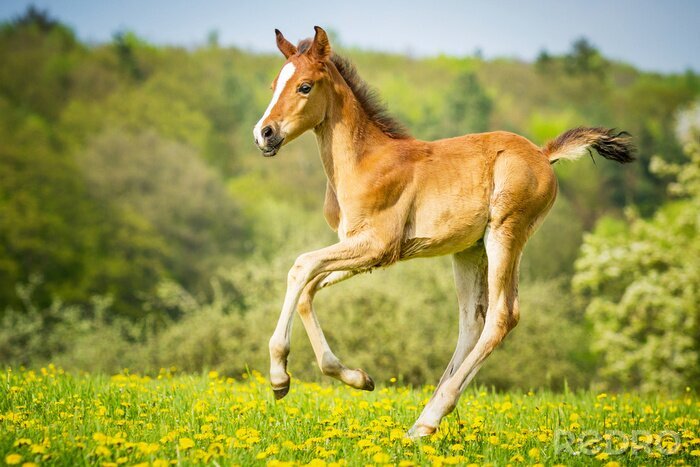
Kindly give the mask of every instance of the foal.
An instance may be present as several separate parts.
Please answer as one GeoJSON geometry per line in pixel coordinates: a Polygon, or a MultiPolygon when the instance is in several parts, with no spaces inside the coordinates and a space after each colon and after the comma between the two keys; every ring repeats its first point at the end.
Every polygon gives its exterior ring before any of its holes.
{"type": "Polygon", "coordinates": [[[435,433],[442,418],[454,409],[459,397],[485,359],[519,321],[518,272],[523,246],[555,202],[558,185],[550,164],[560,159],[578,159],[592,148],[605,158],[622,163],[633,161],[631,144],[627,134],[601,128],[578,128],[568,131],[541,148],[520,136],[505,132],[475,134],[429,142],[414,139],[396,121],[389,117],[349,62],[332,53],[325,31],[315,26],[315,39],[302,41],[296,48],[276,30],[277,46],[287,60],[272,85],[273,98],[254,130],[255,141],[265,157],[274,156],[284,144],[313,128],[327,179],[324,214],[330,226],[338,233],[339,243],[300,255],[289,272],[287,290],[278,323],[269,343],[271,362],[270,379],[276,398],[283,398],[289,390],[290,379],[286,369],[293,313],[297,309],[309,336],[321,371],[355,388],[372,390],[375,384],[364,370],[347,368],[331,351],[312,307],[313,296],[320,289],[366,271],[411,258],[452,254],[459,306],[459,336],[454,354],[432,397],[409,432],[411,438],[435,433]]]}

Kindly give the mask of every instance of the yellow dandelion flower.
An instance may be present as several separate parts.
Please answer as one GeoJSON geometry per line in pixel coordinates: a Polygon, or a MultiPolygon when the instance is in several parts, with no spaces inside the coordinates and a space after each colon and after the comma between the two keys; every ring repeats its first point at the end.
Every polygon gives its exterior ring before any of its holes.
{"type": "Polygon", "coordinates": [[[690,453],[691,456],[700,457],[700,449],[695,449],[697,450],[692,450],[690,453]]]}
{"type": "Polygon", "coordinates": [[[38,464],[34,462],[26,462],[22,464],[22,467],[38,467],[38,464]]]}
{"type": "Polygon", "coordinates": [[[498,436],[493,435],[489,437],[488,440],[489,443],[494,445],[498,445],[500,440],[499,440],[498,436]]]}
{"type": "Polygon", "coordinates": [[[540,455],[540,451],[537,447],[530,449],[528,452],[528,456],[531,458],[535,459],[539,459],[540,455]]]}
{"type": "Polygon", "coordinates": [[[150,443],[140,442],[136,445],[138,450],[138,451],[146,455],[148,455],[152,454],[156,452],[160,449],[159,445],[155,443],[150,443]]]}
{"type": "Polygon", "coordinates": [[[511,457],[509,461],[512,462],[522,462],[524,461],[524,457],[520,454],[515,454],[515,455],[511,457]]]}
{"type": "Polygon", "coordinates": [[[609,454],[605,452],[601,452],[595,456],[595,459],[600,460],[605,460],[609,458],[609,454]]]}
{"type": "Polygon", "coordinates": [[[431,446],[427,445],[425,445],[421,448],[424,453],[428,455],[434,455],[436,451],[436,449],[431,446]]]}
{"type": "Polygon", "coordinates": [[[107,457],[111,456],[111,452],[110,449],[105,446],[100,445],[96,447],[94,453],[98,456],[102,456],[107,457]]]}
{"type": "Polygon", "coordinates": [[[364,449],[373,446],[373,444],[372,440],[366,439],[362,439],[357,442],[357,446],[362,449],[364,449]]]}
{"type": "Polygon", "coordinates": [[[34,454],[42,454],[46,453],[47,448],[45,445],[41,444],[36,444],[31,446],[31,453],[34,454]]]}
{"type": "Polygon", "coordinates": [[[464,446],[461,444],[455,444],[450,447],[450,449],[451,451],[460,452],[464,451],[464,446]]]}
{"type": "Polygon", "coordinates": [[[416,465],[415,462],[408,460],[401,460],[398,465],[398,467],[413,467],[416,465]]]}
{"type": "Polygon", "coordinates": [[[606,467],[620,467],[620,463],[616,461],[610,461],[603,466],[606,467]]]}
{"type": "Polygon", "coordinates": [[[195,442],[190,438],[184,437],[186,438],[180,438],[178,444],[179,449],[184,451],[185,450],[193,448],[195,446],[195,442]]]}
{"type": "Polygon", "coordinates": [[[384,464],[389,463],[391,459],[389,455],[383,452],[379,452],[375,454],[374,454],[372,458],[373,461],[378,464],[384,464]]]}
{"type": "Polygon", "coordinates": [[[22,459],[22,457],[20,454],[16,454],[12,453],[14,454],[8,454],[5,458],[5,463],[8,465],[16,465],[20,463],[22,459]]]}

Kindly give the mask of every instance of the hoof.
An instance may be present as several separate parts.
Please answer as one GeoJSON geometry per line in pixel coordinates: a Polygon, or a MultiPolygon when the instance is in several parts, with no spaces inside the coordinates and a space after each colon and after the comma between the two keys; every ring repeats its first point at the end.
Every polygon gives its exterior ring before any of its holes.
{"type": "Polygon", "coordinates": [[[416,424],[407,432],[406,437],[413,440],[417,440],[423,437],[433,435],[437,430],[438,428],[422,424],[416,424]]]}
{"type": "Polygon", "coordinates": [[[360,388],[364,391],[374,391],[374,381],[371,376],[364,372],[364,371],[360,370],[365,377],[365,385],[360,388]]]}
{"type": "Polygon", "coordinates": [[[278,400],[284,398],[288,393],[290,388],[289,384],[288,386],[280,388],[274,388],[273,386],[273,391],[275,399],[278,400]]]}

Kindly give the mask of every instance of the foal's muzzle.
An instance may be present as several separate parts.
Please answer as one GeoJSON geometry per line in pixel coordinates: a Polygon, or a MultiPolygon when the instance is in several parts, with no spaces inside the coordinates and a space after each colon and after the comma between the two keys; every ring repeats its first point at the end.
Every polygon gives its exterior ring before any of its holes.
{"type": "Polygon", "coordinates": [[[260,141],[256,136],[255,141],[264,157],[271,157],[277,154],[284,141],[284,137],[281,136],[280,132],[275,125],[266,125],[260,132],[260,141]]]}

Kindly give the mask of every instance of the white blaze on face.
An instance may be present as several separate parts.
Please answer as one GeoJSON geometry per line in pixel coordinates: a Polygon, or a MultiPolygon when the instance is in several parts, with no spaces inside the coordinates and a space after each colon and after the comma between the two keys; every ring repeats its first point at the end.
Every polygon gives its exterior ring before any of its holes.
{"type": "Polygon", "coordinates": [[[268,117],[276,104],[288,81],[295,73],[295,66],[290,62],[285,65],[280,72],[272,98],[265,112],[254,128],[254,135],[256,143],[261,144],[263,140],[261,133],[263,123],[268,117]]]}

